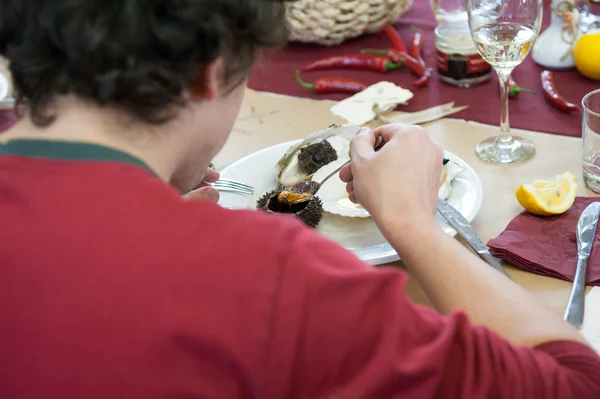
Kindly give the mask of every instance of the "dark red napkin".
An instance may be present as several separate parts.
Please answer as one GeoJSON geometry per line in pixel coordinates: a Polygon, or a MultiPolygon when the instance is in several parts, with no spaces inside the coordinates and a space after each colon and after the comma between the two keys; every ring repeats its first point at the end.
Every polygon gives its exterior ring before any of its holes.
{"type": "MultiPolygon", "coordinates": [[[[577,260],[576,228],[580,215],[587,206],[593,202],[600,201],[600,198],[593,198],[577,197],[573,206],[562,215],[549,217],[539,217],[526,212],[521,213],[510,222],[505,231],[488,243],[491,253],[496,257],[507,261],[517,267],[533,273],[569,281],[573,281],[577,260]]],[[[600,285],[600,228],[596,235],[587,267],[587,285],[600,285]]]]}
{"type": "Polygon", "coordinates": [[[17,120],[14,110],[10,109],[12,110],[0,110],[0,133],[1,133],[7,130],[15,124],[17,120]]]}

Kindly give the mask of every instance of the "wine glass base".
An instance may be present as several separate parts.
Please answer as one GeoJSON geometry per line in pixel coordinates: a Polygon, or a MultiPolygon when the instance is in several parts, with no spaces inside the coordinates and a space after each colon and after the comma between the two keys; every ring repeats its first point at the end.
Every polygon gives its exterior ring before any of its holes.
{"type": "Polygon", "coordinates": [[[501,137],[493,137],[485,140],[478,144],[476,148],[476,153],[481,160],[491,163],[502,164],[506,164],[525,161],[534,156],[536,152],[534,144],[531,141],[518,137],[511,136],[507,140],[501,137]]]}

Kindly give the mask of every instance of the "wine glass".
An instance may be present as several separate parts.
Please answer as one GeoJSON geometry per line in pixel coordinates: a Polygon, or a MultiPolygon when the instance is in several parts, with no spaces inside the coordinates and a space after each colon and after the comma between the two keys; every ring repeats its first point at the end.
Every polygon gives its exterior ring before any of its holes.
{"type": "Polygon", "coordinates": [[[469,0],[467,9],[471,34],[479,53],[495,70],[499,77],[501,92],[501,113],[500,132],[499,136],[487,139],[477,145],[476,152],[480,159],[492,163],[512,163],[526,160],[535,155],[535,148],[532,142],[519,137],[511,136],[509,122],[509,81],[512,70],[525,59],[531,50],[540,31],[542,18],[542,0],[469,0]]]}

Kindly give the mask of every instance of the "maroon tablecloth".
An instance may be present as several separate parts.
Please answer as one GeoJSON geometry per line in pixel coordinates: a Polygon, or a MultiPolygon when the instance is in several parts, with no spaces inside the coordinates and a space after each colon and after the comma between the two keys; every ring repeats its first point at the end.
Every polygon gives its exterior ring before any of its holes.
{"type": "MultiPolygon", "coordinates": [[[[302,97],[339,100],[346,96],[338,94],[317,95],[297,85],[293,72],[297,69],[301,69],[313,60],[333,54],[350,54],[359,52],[362,48],[385,48],[390,46],[387,36],[380,34],[362,37],[332,48],[313,45],[292,44],[282,51],[268,56],[255,69],[248,84],[252,89],[302,97]]],[[[510,113],[510,120],[513,127],[571,136],[581,136],[581,122],[579,113],[566,115],[546,104],[543,98],[539,76],[541,69],[529,58],[515,70],[513,76],[521,86],[533,89],[537,92],[536,96],[524,93],[517,99],[511,100],[510,113]]],[[[454,100],[459,104],[468,104],[470,108],[453,117],[491,124],[498,124],[500,107],[499,90],[496,78],[480,86],[467,89],[461,89],[438,82],[436,72],[432,81],[428,88],[414,89],[415,96],[403,110],[416,111],[454,100]]],[[[434,17],[427,0],[416,0],[411,10],[401,18],[398,27],[405,41],[409,42],[412,35],[411,25],[417,26],[425,35],[424,57],[428,64],[434,66],[435,54],[433,30],[435,26],[434,17]]],[[[338,76],[352,78],[372,84],[383,79],[392,81],[404,87],[410,88],[414,78],[410,73],[396,72],[384,75],[366,71],[343,71],[336,70],[303,73],[306,80],[327,76],[338,76]]],[[[574,70],[565,72],[557,72],[556,80],[557,87],[566,98],[573,102],[579,102],[586,93],[600,87],[600,82],[589,81],[574,70]]],[[[15,122],[13,111],[0,111],[0,132],[4,131],[15,122]]],[[[552,0],[545,0],[544,28],[549,22],[550,16],[549,5],[552,0]]],[[[595,5],[593,9],[595,14],[600,14],[600,5],[595,5]]]]}
{"type": "MultiPolygon", "coordinates": [[[[305,80],[311,81],[319,77],[336,76],[351,78],[371,84],[383,80],[388,80],[414,91],[415,95],[408,106],[400,109],[412,112],[451,101],[461,105],[468,104],[470,108],[452,117],[490,124],[499,124],[500,114],[500,95],[496,77],[483,85],[467,89],[457,88],[438,81],[436,72],[428,88],[412,89],[413,76],[405,72],[382,74],[366,71],[349,71],[335,70],[308,72],[302,73],[305,80]]],[[[263,60],[252,73],[248,86],[257,90],[304,97],[339,100],[348,96],[336,94],[331,95],[315,94],[297,85],[293,72],[304,67],[312,61],[326,56],[358,53],[362,48],[387,48],[392,46],[384,34],[375,34],[348,41],[337,47],[327,47],[293,43],[282,51],[270,55],[263,60]]],[[[581,115],[577,113],[566,115],[548,105],[543,98],[539,74],[543,70],[535,64],[530,56],[514,72],[513,77],[521,86],[535,90],[537,95],[522,93],[518,99],[510,100],[510,122],[513,127],[564,135],[581,136],[581,115]]],[[[433,14],[427,0],[417,0],[409,12],[401,17],[397,26],[405,42],[409,43],[412,36],[411,25],[416,25],[425,36],[424,58],[429,65],[435,66],[434,30],[435,26],[433,14]]],[[[600,82],[594,82],[586,79],[576,71],[556,72],[556,84],[558,89],[569,101],[579,103],[585,94],[600,87],[600,82]]],[[[549,0],[544,0],[545,5],[544,27],[548,25],[550,19],[549,0]]],[[[594,14],[600,14],[600,4],[593,8],[594,14]]]]}
{"type": "Polygon", "coordinates": [[[6,130],[12,126],[17,120],[15,113],[13,110],[0,110],[0,133],[4,132],[6,130]]]}

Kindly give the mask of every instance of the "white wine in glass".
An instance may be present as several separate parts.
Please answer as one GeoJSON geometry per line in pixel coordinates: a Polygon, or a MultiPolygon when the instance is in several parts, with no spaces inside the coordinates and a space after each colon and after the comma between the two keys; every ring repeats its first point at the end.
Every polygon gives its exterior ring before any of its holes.
{"type": "Polygon", "coordinates": [[[480,54],[497,72],[501,88],[501,111],[500,136],[484,140],[477,146],[476,151],[480,159],[493,163],[509,163],[523,161],[528,159],[535,155],[535,147],[530,141],[511,135],[509,123],[509,81],[512,70],[525,59],[531,50],[540,30],[542,14],[542,0],[469,0],[468,8],[469,22],[472,37],[480,54]]]}

